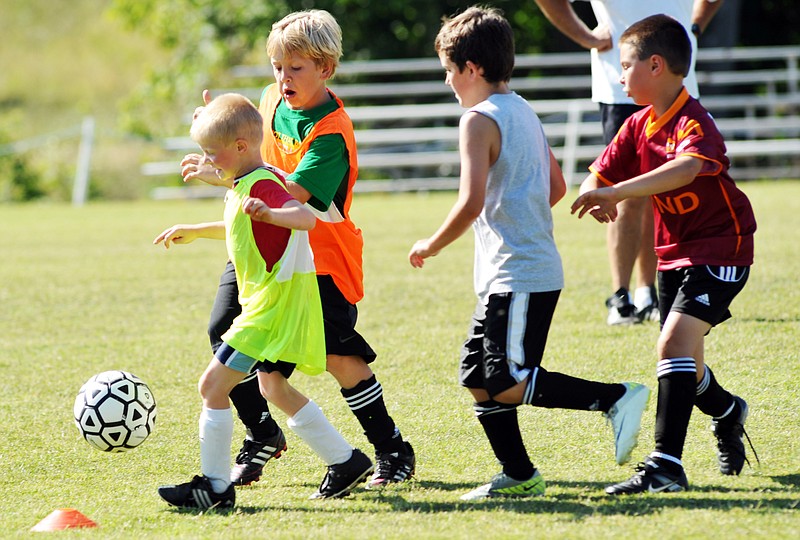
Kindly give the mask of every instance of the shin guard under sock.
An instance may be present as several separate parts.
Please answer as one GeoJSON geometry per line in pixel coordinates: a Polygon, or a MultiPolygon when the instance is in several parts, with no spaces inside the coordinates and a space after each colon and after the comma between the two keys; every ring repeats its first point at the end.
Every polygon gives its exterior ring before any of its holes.
{"type": "Polygon", "coordinates": [[[519,428],[516,406],[506,405],[491,400],[473,404],[475,413],[488,439],[494,453],[503,468],[503,473],[516,480],[525,480],[533,476],[535,469],[527,453],[519,428]]]}
{"type": "Polygon", "coordinates": [[[696,368],[694,358],[688,357],[661,359],[657,365],[658,389],[655,434],[655,452],[671,456],[677,460],[681,459],[688,426],[696,395],[696,368]]]}
{"type": "Polygon", "coordinates": [[[275,435],[280,428],[270,413],[267,401],[260,392],[258,380],[255,373],[251,373],[230,392],[229,396],[236,410],[239,417],[247,429],[247,437],[253,440],[263,441],[275,435]]]}

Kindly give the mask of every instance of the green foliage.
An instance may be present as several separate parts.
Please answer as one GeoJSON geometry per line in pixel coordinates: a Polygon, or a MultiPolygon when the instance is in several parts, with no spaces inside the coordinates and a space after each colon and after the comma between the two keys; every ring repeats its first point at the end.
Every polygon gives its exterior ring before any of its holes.
{"type": "MultiPolygon", "coordinates": [[[[455,14],[469,4],[455,0],[391,0],[380,2],[364,0],[281,0],[274,2],[254,2],[246,0],[113,0],[109,11],[130,29],[146,33],[172,52],[170,64],[152,71],[148,81],[129,96],[124,107],[124,123],[131,132],[146,136],[164,135],[165,103],[197,103],[200,89],[212,84],[224,83],[228,67],[246,62],[262,63],[267,60],[263,49],[272,24],[290,12],[311,8],[328,10],[336,17],[343,31],[345,59],[422,57],[433,55],[433,42],[443,16],[455,14]]],[[[499,0],[494,4],[508,13],[517,35],[517,49],[528,53],[545,49],[546,35],[556,33],[546,22],[539,10],[519,0],[499,0]]]]}
{"type": "Polygon", "coordinates": [[[42,197],[45,193],[41,187],[40,177],[31,167],[23,155],[0,156],[0,202],[15,202],[30,201],[42,197]]]}
{"type": "MultiPolygon", "coordinates": [[[[800,358],[796,341],[800,322],[800,259],[792,233],[800,227],[800,182],[744,183],[757,215],[756,262],[748,285],[732,306],[734,318],[709,333],[705,356],[723,385],[747,398],[752,411],[746,428],[761,457],[761,467],[746,468],[740,477],[722,477],[715,468],[715,447],[706,416],[693,414],[684,455],[692,491],[678,494],[607,498],[601,493],[605,484],[628,478],[633,468],[614,466],[612,435],[601,414],[520,407],[520,422],[526,444],[547,482],[546,496],[532,500],[493,500],[472,505],[457,498],[496,472],[498,466],[471,409],[469,395],[456,382],[455,367],[472,308],[472,242],[470,233],[416,270],[405,259],[412,242],[433,233],[455,200],[455,193],[356,196],[353,217],[364,232],[366,296],[359,306],[359,328],[380,354],[373,368],[383,384],[388,409],[419,455],[416,480],[378,493],[358,489],[344,500],[308,501],[324,471],[321,461],[287,428],[289,452],[269,465],[260,483],[237,490],[237,509],[231,512],[188,512],[169,509],[154,492],[159,484],[187,480],[199,471],[197,379],[211,357],[204,328],[226,256],[221,242],[201,240],[166,251],[151,239],[171,223],[207,221],[221,216],[221,201],[183,202],[92,203],[78,210],[64,205],[12,205],[2,208],[0,251],[13,257],[0,267],[0,396],[0,423],[3,427],[0,539],[30,537],[29,529],[56,508],[75,507],[99,524],[99,529],[60,533],[70,538],[390,538],[702,538],[793,538],[800,529],[800,476],[797,471],[800,358]],[[72,405],[80,385],[93,374],[109,369],[126,369],[142,377],[152,388],[160,410],[154,434],[140,447],[126,454],[105,454],[89,448],[72,422],[72,405]]],[[[609,284],[603,225],[568,215],[574,189],[554,210],[556,238],[564,260],[567,285],[556,311],[544,363],[551,370],[604,381],[635,380],[655,387],[655,323],[628,328],[607,328],[603,304],[609,284]]],[[[296,374],[291,381],[320,404],[348,441],[368,451],[369,445],[331,377],[296,374]]],[[[652,448],[656,402],[651,396],[635,461],[652,448]]],[[[235,446],[245,432],[236,421],[235,446]]],[[[276,410],[276,419],[285,426],[286,417],[276,410]]]]}

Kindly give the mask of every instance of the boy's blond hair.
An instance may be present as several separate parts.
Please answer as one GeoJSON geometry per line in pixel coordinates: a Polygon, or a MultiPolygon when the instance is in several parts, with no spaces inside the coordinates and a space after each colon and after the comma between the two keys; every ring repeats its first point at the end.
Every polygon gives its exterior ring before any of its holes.
{"type": "Polygon", "coordinates": [[[263,135],[263,120],[258,110],[250,100],[240,94],[232,93],[225,93],[212,100],[193,121],[190,131],[191,138],[197,142],[204,141],[212,141],[228,145],[238,139],[244,139],[256,146],[260,145],[263,135]]]}
{"type": "Polygon", "coordinates": [[[342,55],[342,33],[339,24],[331,14],[323,10],[309,10],[291,13],[273,25],[266,46],[266,51],[271,58],[279,60],[288,55],[297,55],[312,59],[319,66],[330,67],[332,76],[339,64],[339,60],[342,55]]]}

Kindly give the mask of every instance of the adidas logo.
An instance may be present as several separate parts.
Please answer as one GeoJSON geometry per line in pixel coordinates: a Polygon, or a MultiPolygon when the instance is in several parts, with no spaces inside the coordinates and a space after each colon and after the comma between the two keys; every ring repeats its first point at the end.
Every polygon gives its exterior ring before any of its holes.
{"type": "Polygon", "coordinates": [[[706,306],[710,306],[710,300],[708,294],[701,294],[695,298],[696,301],[706,306]]]}

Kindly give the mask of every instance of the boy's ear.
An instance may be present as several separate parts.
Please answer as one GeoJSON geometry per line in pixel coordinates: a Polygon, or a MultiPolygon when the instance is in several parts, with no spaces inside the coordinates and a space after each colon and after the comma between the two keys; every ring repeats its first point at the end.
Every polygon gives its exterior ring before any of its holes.
{"type": "Polygon", "coordinates": [[[243,153],[247,152],[249,145],[247,140],[245,139],[239,138],[241,139],[236,139],[235,143],[237,152],[242,153],[243,153]]]}
{"type": "Polygon", "coordinates": [[[328,63],[321,65],[321,73],[322,75],[326,80],[331,78],[333,73],[333,68],[332,64],[328,63]]]}
{"type": "Polygon", "coordinates": [[[470,70],[470,72],[480,77],[482,77],[484,73],[484,68],[481,66],[473,62],[468,60],[466,63],[465,68],[470,70]]]}
{"type": "Polygon", "coordinates": [[[666,62],[663,56],[654,54],[650,58],[650,67],[652,75],[658,75],[662,72],[667,68],[666,62]]]}

